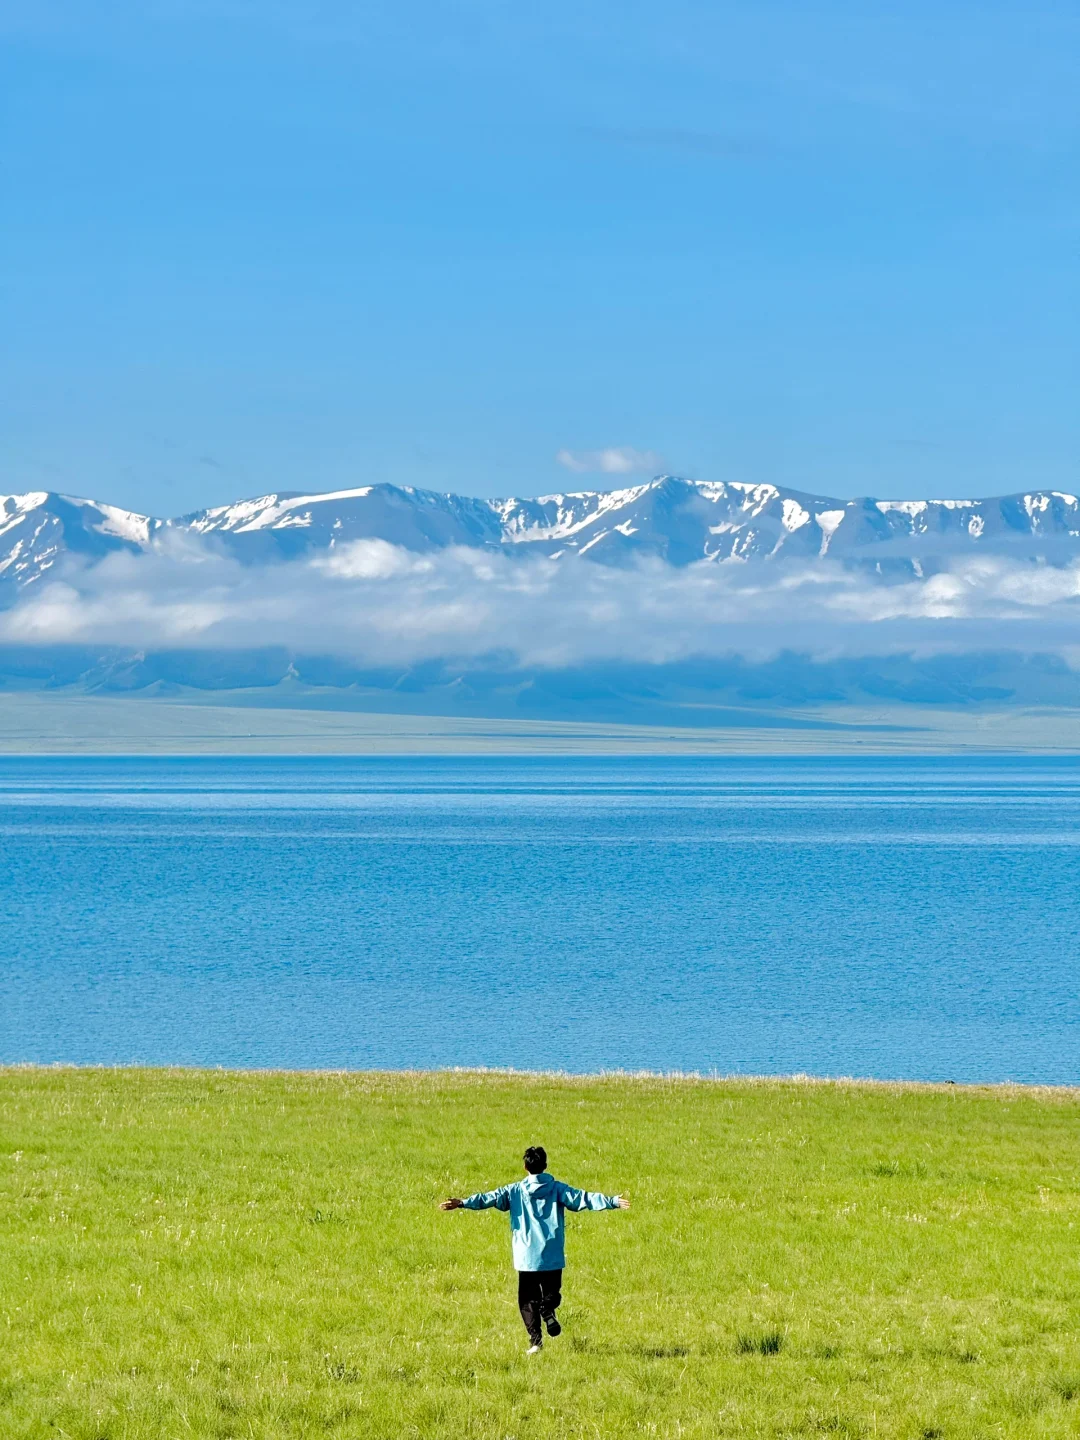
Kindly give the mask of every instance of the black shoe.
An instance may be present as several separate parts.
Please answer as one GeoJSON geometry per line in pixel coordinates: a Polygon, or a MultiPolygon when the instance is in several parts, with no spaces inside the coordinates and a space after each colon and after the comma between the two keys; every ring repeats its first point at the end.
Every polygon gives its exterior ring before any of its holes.
{"type": "Polygon", "coordinates": [[[553,1313],[545,1318],[548,1334],[551,1338],[557,1336],[561,1333],[562,1327],[555,1314],[553,1313]]]}

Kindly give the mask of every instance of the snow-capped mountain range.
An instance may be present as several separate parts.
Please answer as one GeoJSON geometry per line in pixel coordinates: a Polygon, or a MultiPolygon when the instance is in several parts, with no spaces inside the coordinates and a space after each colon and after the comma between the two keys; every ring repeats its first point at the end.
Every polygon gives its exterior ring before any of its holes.
{"type": "Polygon", "coordinates": [[[376,539],[419,552],[464,545],[518,555],[577,556],[620,567],[646,555],[674,565],[829,558],[895,578],[932,573],[957,556],[1007,553],[1015,558],[1059,564],[1080,556],[1080,500],[1072,494],[1046,490],[978,500],[885,501],[866,498],[844,501],[761,484],[705,482],[664,476],[619,490],[561,494],[529,499],[481,499],[384,484],[324,493],[276,493],[171,519],[153,518],[94,501],[48,492],[0,496],[0,583],[11,594],[62,570],[67,556],[89,562],[117,551],[139,552],[154,549],[170,535],[195,536],[246,563],[267,563],[309,555],[363,539],[376,539]]]}

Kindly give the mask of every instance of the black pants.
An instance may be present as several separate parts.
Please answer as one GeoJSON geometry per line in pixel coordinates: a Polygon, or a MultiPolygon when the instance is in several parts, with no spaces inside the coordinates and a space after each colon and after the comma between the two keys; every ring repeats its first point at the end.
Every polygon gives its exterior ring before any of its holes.
{"type": "Polygon", "coordinates": [[[538,1344],[542,1342],[541,1320],[551,1318],[561,1301],[561,1288],[562,1270],[518,1271],[518,1303],[523,1322],[533,1343],[538,1344]]]}

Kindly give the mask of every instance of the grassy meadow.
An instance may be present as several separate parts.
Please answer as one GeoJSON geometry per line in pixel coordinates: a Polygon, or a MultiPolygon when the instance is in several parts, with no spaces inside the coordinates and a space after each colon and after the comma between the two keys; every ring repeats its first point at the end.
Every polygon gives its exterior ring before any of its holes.
{"type": "Polygon", "coordinates": [[[0,1073],[0,1436],[92,1440],[263,1437],[684,1437],[1076,1437],[1080,1428],[1080,1093],[804,1083],[448,1074],[304,1074],[15,1068],[0,1073]],[[505,1215],[439,1212],[437,1200],[518,1178],[520,1150],[529,1142],[547,1145],[553,1173],[578,1185],[630,1194],[631,1211],[570,1216],[562,1335],[532,1359],[517,1312],[505,1215]]]}

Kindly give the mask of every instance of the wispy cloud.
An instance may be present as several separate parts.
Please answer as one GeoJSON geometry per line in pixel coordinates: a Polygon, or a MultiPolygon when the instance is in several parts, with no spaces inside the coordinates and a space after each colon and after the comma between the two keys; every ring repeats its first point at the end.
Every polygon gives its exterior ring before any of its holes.
{"type": "Polygon", "coordinates": [[[631,446],[619,446],[579,452],[560,448],[555,457],[557,463],[576,473],[598,473],[622,475],[639,473],[655,474],[665,469],[662,457],[654,451],[637,449],[631,446]]]}

